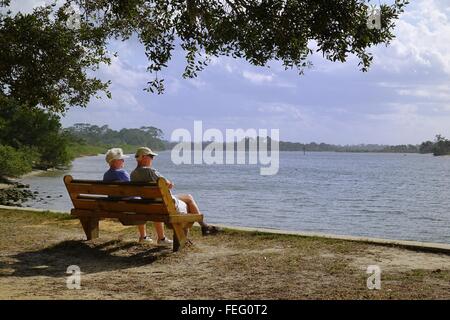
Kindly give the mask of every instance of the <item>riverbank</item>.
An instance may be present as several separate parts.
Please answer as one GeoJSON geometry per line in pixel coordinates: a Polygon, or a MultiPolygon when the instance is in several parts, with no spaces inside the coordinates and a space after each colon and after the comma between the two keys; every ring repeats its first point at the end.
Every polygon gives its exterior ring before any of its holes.
{"type": "MultiPolygon", "coordinates": [[[[20,207],[29,200],[38,198],[38,192],[29,190],[29,185],[21,183],[24,179],[48,173],[61,171],[66,169],[72,165],[73,160],[84,157],[94,156],[105,153],[108,147],[104,146],[100,146],[80,144],[71,144],[69,147],[71,161],[69,165],[53,168],[49,168],[45,170],[39,169],[34,169],[21,175],[18,177],[0,177],[0,205],[12,206],[12,207],[16,206],[20,207]]],[[[127,149],[131,154],[137,147],[126,145],[127,149]]]]}
{"type": "Polygon", "coordinates": [[[23,184],[17,181],[11,181],[8,183],[4,183],[0,184],[0,205],[16,207],[14,206],[22,206],[22,203],[30,199],[36,198],[38,192],[34,192],[29,189],[29,185],[23,184]]]}
{"type": "Polygon", "coordinates": [[[113,221],[102,221],[100,228],[101,237],[91,242],[82,241],[84,235],[78,221],[62,214],[0,209],[0,298],[5,299],[239,299],[450,299],[450,255],[407,250],[395,246],[370,244],[362,242],[257,232],[250,232],[228,229],[217,236],[203,238],[195,228],[191,235],[194,245],[178,253],[172,253],[170,249],[136,243],[136,228],[123,226],[113,221]],[[81,290],[70,290],[66,288],[66,270],[69,265],[78,265],[81,270],[81,290]],[[368,265],[377,265],[382,269],[381,290],[367,290],[367,272],[368,265]]]}
{"type": "Polygon", "coordinates": [[[21,207],[23,203],[31,199],[35,199],[39,193],[36,191],[31,191],[28,184],[24,184],[20,182],[23,179],[28,177],[37,176],[43,173],[50,171],[55,171],[58,169],[41,170],[35,169],[17,178],[3,178],[2,180],[8,183],[0,183],[0,205],[10,206],[14,207],[17,206],[21,207]]]}

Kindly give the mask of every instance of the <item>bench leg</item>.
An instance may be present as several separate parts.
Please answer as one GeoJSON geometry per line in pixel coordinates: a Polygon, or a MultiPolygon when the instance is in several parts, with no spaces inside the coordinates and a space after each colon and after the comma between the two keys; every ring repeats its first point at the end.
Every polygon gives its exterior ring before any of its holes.
{"type": "Polygon", "coordinates": [[[80,218],[81,223],[87,238],[87,240],[91,240],[99,237],[99,219],[97,218],[88,218],[82,217],[84,218],[80,218]]]}
{"type": "Polygon", "coordinates": [[[172,224],[172,228],[174,232],[173,243],[173,252],[174,252],[178,251],[184,247],[187,239],[187,231],[182,224],[172,224]]]}

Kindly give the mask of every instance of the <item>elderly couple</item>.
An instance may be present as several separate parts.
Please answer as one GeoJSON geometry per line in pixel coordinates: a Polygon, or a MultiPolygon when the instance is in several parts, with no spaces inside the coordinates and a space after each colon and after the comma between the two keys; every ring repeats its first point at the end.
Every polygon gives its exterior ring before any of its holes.
{"type": "MultiPolygon", "coordinates": [[[[159,174],[156,170],[152,168],[153,158],[158,155],[149,148],[145,147],[140,147],[136,152],[135,157],[137,162],[137,166],[130,175],[123,169],[124,165],[124,159],[129,157],[124,155],[121,148],[113,148],[107,151],[106,156],[106,161],[111,168],[104,174],[103,180],[108,182],[121,181],[152,182],[156,182],[159,177],[164,178],[168,184],[168,188],[172,190],[173,183],[159,174]]],[[[187,194],[173,196],[174,202],[179,213],[201,214],[201,213],[195,201],[191,195],[187,194]]],[[[171,245],[173,241],[169,239],[165,236],[163,223],[159,222],[154,222],[154,226],[157,236],[157,245],[171,245]]],[[[217,227],[205,224],[204,221],[200,223],[203,236],[204,235],[216,234],[219,231],[217,227]]],[[[151,238],[147,236],[145,224],[138,226],[140,237],[139,242],[154,242],[151,238]]]]}

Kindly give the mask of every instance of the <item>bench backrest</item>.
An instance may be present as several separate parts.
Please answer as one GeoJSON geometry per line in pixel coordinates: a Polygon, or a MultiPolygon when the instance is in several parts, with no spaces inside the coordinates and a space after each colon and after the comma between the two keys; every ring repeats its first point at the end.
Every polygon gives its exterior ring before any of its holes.
{"type": "Polygon", "coordinates": [[[140,214],[175,214],[177,213],[170,191],[167,186],[165,179],[161,178],[155,183],[131,182],[107,182],[95,180],[75,180],[72,176],[68,175],[63,179],[75,209],[84,210],[115,212],[132,212],[140,214]]]}

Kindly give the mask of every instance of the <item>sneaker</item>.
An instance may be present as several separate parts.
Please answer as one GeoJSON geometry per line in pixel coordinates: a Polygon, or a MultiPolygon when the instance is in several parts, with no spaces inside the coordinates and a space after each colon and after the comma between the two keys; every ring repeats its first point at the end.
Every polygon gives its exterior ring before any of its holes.
{"type": "Polygon", "coordinates": [[[203,236],[216,234],[221,231],[220,230],[218,227],[210,225],[206,225],[206,226],[201,227],[202,234],[203,236]]]}
{"type": "Polygon", "coordinates": [[[151,237],[147,236],[143,237],[140,237],[139,240],[140,243],[153,243],[153,241],[151,237]]]}
{"type": "Polygon", "coordinates": [[[168,246],[173,245],[173,240],[171,240],[166,237],[162,239],[158,239],[157,244],[161,246],[168,246]]]}

